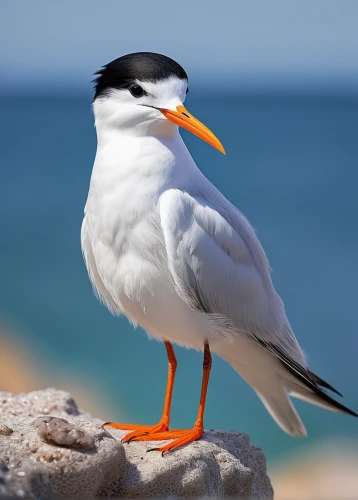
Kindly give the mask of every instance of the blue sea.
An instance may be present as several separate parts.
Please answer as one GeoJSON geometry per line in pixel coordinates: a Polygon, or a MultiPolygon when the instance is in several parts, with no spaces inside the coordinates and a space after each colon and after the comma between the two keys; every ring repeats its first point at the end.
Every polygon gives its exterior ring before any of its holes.
{"type": "MultiPolygon", "coordinates": [[[[181,132],[194,158],[206,176],[237,206],[246,214],[256,229],[270,260],[275,286],[285,302],[289,318],[300,343],[308,355],[311,369],[345,394],[344,403],[358,411],[358,302],[358,95],[341,93],[247,93],[222,92],[203,95],[191,90],[186,103],[189,110],[215,132],[226,149],[226,157],[185,131],[181,132]]],[[[103,415],[98,407],[98,414],[108,420],[125,419],[129,422],[156,423],[161,413],[167,370],[165,349],[157,341],[150,341],[141,329],[135,330],[124,317],[114,318],[94,297],[82,259],[79,234],[96,147],[90,96],[86,92],[46,93],[16,93],[8,90],[1,93],[0,270],[0,321],[11,329],[15,337],[40,351],[53,372],[77,373],[105,399],[112,405],[113,414],[103,415]]],[[[249,434],[253,443],[263,448],[271,464],[312,444],[335,438],[358,439],[358,420],[348,416],[332,413],[299,401],[296,405],[308,430],[308,440],[288,438],[274,423],[251,388],[221,359],[214,357],[205,418],[205,428],[243,431],[249,434]]],[[[200,353],[177,347],[178,369],[172,412],[172,426],[189,428],[195,420],[200,389],[202,359],[200,353]]]]}

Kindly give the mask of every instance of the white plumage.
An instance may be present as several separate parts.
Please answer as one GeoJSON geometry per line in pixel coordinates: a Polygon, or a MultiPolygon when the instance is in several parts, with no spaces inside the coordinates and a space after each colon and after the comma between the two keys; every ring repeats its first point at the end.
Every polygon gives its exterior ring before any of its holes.
{"type": "Polygon", "coordinates": [[[201,350],[206,339],[212,350],[224,359],[253,387],[276,422],[290,435],[305,436],[305,429],[290,400],[288,393],[330,409],[351,412],[330,398],[320,387],[331,387],[308,370],[305,357],[296,340],[285,313],[283,303],[273,287],[268,260],[249,222],[200,172],[179,135],[178,127],[166,119],[158,109],[174,110],[185,101],[187,81],[174,76],[156,82],[136,81],[147,93],[138,100],[126,90],[114,89],[94,101],[94,108],[98,145],[81,234],[83,253],[90,278],[99,297],[114,314],[124,313],[134,324],[139,323],[154,337],[201,350]]]}

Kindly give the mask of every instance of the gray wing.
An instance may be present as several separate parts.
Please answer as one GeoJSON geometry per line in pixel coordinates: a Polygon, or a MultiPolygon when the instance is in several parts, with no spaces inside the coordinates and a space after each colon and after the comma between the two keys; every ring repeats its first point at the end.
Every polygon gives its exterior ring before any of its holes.
{"type": "Polygon", "coordinates": [[[178,189],[170,189],[163,194],[160,201],[160,214],[170,270],[177,292],[190,307],[226,319],[237,334],[247,335],[281,359],[284,363],[288,362],[295,371],[306,367],[304,356],[291,329],[284,310],[283,302],[275,291],[271,280],[268,260],[253,229],[245,217],[223,197],[216,190],[210,193],[213,199],[200,195],[192,196],[178,189]]]}

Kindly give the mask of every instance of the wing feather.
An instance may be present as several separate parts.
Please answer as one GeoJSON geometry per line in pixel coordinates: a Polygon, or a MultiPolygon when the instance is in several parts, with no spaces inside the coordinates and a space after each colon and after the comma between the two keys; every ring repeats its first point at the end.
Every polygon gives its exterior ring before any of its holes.
{"type": "Polygon", "coordinates": [[[246,334],[276,356],[280,352],[305,368],[307,363],[287,320],[282,301],[275,291],[271,280],[268,260],[254,231],[245,217],[222,197],[211,199],[205,191],[205,197],[199,193],[194,196],[177,189],[167,190],[161,197],[160,204],[161,225],[164,235],[169,267],[177,292],[188,305],[205,313],[228,319],[237,334],[246,334]]]}

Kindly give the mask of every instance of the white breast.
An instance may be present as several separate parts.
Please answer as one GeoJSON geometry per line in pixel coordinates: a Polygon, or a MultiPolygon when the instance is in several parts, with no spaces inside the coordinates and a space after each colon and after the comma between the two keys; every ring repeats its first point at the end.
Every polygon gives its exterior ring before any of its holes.
{"type": "Polygon", "coordinates": [[[81,234],[82,249],[90,278],[97,294],[114,314],[124,313],[134,323],[138,323],[154,336],[201,349],[203,332],[210,336],[210,326],[204,316],[188,307],[176,293],[167,263],[167,254],[159,217],[159,198],[170,187],[180,187],[183,178],[190,176],[190,166],[193,162],[179,136],[170,140],[170,147],[154,138],[126,138],[99,150],[96,156],[81,234]],[[179,169],[176,159],[188,156],[179,169]]]}

